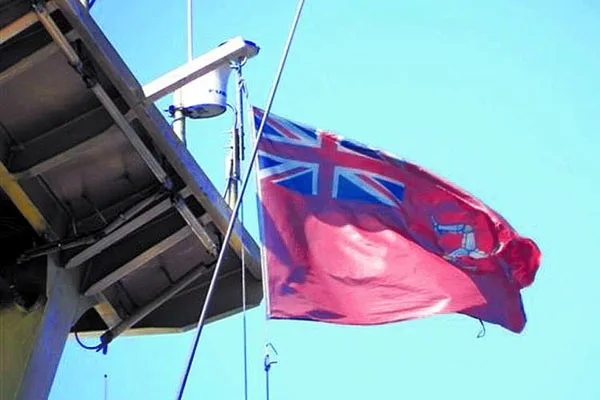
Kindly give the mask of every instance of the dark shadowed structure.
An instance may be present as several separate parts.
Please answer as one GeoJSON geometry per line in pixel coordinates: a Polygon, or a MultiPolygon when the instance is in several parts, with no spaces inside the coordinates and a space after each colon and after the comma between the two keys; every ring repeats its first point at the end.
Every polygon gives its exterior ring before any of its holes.
{"type": "MultiPolygon", "coordinates": [[[[199,315],[230,212],[226,203],[171,128],[81,4],[74,0],[52,1],[0,0],[0,271],[0,317],[2,372],[1,399],[22,399],[46,397],[68,333],[104,334],[107,339],[122,333],[133,334],[180,331],[193,327],[199,315]]],[[[234,234],[212,304],[210,321],[235,313],[241,306],[241,257],[244,253],[248,280],[248,306],[257,306],[262,298],[259,249],[247,232],[239,228],[234,234]]]]}

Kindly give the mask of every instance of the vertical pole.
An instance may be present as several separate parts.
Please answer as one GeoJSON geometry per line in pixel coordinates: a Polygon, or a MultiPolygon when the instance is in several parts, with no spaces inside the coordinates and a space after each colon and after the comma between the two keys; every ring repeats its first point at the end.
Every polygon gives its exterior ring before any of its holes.
{"type": "Polygon", "coordinates": [[[241,162],[243,159],[244,114],[243,116],[244,104],[243,99],[244,93],[243,89],[242,66],[240,62],[235,62],[232,66],[236,73],[236,86],[235,125],[232,134],[232,148],[228,181],[227,201],[231,208],[233,208],[238,198],[239,184],[241,173],[241,162]]]}
{"type": "Polygon", "coordinates": [[[188,62],[192,61],[193,57],[193,23],[192,12],[193,14],[192,5],[192,0],[187,0],[187,56],[188,62]]]}
{"type": "Polygon", "coordinates": [[[108,378],[107,374],[104,374],[104,400],[108,400],[108,378]]]}
{"type": "Polygon", "coordinates": [[[265,390],[266,400],[270,400],[270,393],[269,374],[269,370],[267,369],[265,369],[265,378],[266,388],[265,390]]]}
{"type": "Polygon", "coordinates": [[[173,120],[172,126],[175,133],[185,146],[187,147],[186,132],[186,121],[182,111],[183,103],[183,98],[182,100],[183,92],[183,88],[181,88],[176,90],[173,94],[174,103],[173,120]]]}
{"type": "MultiPolygon", "coordinates": [[[[229,181],[233,184],[229,192],[229,205],[233,209],[239,197],[238,193],[241,174],[241,164],[244,157],[244,150],[243,146],[244,134],[244,88],[244,83],[242,73],[242,68],[244,61],[238,60],[231,66],[235,69],[236,75],[236,102],[235,109],[236,113],[235,124],[232,141],[233,146],[232,157],[232,169],[233,175],[229,181]]],[[[242,263],[241,267],[242,271],[242,302],[243,358],[244,398],[248,400],[248,376],[247,353],[247,332],[246,301],[246,281],[244,255],[242,252],[242,263]]],[[[243,208],[241,208],[241,222],[243,225],[243,208]]]]}
{"type": "MultiPolygon", "coordinates": [[[[172,115],[174,119],[173,122],[173,129],[175,133],[184,145],[187,147],[186,128],[186,121],[182,111],[183,103],[183,88],[180,88],[173,93],[174,105],[174,110],[172,115]]],[[[193,58],[193,17],[192,0],[187,0],[186,30],[187,44],[186,46],[187,50],[187,61],[191,62],[193,58]]]]}

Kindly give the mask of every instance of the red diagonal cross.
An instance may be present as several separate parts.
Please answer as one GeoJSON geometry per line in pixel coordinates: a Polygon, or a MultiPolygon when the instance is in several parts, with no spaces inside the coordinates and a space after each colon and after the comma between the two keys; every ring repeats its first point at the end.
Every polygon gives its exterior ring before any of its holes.
{"type": "MultiPolygon", "coordinates": [[[[325,131],[320,133],[320,146],[316,147],[290,143],[294,139],[301,140],[298,135],[270,117],[267,123],[285,137],[290,138],[290,142],[274,141],[262,138],[260,145],[260,149],[283,158],[318,164],[319,175],[317,179],[318,187],[318,194],[331,196],[335,167],[338,166],[375,173],[384,176],[390,176],[389,164],[360,154],[340,150],[339,139],[334,135],[325,131]]],[[[262,118],[263,113],[257,109],[257,115],[262,118]]]]}

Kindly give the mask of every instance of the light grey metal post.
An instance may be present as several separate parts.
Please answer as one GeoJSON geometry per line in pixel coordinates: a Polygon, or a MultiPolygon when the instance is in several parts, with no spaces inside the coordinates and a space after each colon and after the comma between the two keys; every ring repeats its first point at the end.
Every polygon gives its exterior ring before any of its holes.
{"type": "MultiPolygon", "coordinates": [[[[187,148],[186,125],[186,118],[183,113],[183,92],[184,88],[183,87],[173,92],[173,98],[174,110],[172,115],[173,119],[172,125],[174,132],[187,148]]],[[[192,0],[187,0],[187,14],[186,18],[187,26],[186,30],[187,34],[187,62],[190,63],[193,59],[193,27],[192,4],[192,0]]]]}
{"type": "Polygon", "coordinates": [[[0,398],[10,400],[31,400],[44,399],[48,397],[61,356],[71,328],[82,312],[92,306],[91,302],[79,295],[79,271],[68,271],[60,267],[55,255],[48,255],[47,260],[47,282],[46,301],[37,308],[27,312],[15,309],[0,310],[0,362],[9,362],[12,367],[10,371],[4,371],[0,378],[0,398]]]}
{"type": "Polygon", "coordinates": [[[173,120],[172,124],[173,130],[176,135],[187,148],[186,127],[186,120],[182,110],[183,104],[183,88],[180,88],[173,93],[174,106],[175,108],[172,115],[173,116],[173,120]]]}
{"type": "Polygon", "coordinates": [[[193,17],[192,0],[187,0],[187,56],[188,62],[191,62],[193,58],[193,17]]]}
{"type": "Polygon", "coordinates": [[[242,72],[242,62],[235,62],[232,66],[236,73],[236,86],[235,125],[232,134],[231,143],[232,149],[229,170],[227,196],[227,201],[230,207],[233,208],[238,198],[239,185],[241,174],[241,163],[243,159],[244,116],[243,115],[244,104],[243,100],[244,92],[242,72]]]}

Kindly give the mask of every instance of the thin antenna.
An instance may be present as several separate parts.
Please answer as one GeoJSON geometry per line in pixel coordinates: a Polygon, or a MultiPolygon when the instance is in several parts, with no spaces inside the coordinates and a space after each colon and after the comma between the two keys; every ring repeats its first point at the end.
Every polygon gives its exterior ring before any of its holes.
{"type": "Polygon", "coordinates": [[[193,57],[193,23],[192,12],[193,14],[192,7],[192,0],[187,0],[187,54],[188,62],[192,61],[193,57]]]}
{"type": "MultiPolygon", "coordinates": [[[[173,121],[172,126],[175,133],[187,148],[186,127],[186,119],[182,112],[183,102],[183,88],[180,88],[173,92],[173,102],[175,107],[172,113],[173,121]]],[[[187,61],[188,63],[192,61],[193,57],[193,19],[192,0],[187,0],[187,61]]]]}
{"type": "Polygon", "coordinates": [[[104,400],[108,400],[108,378],[107,374],[104,374],[104,400]]]}

